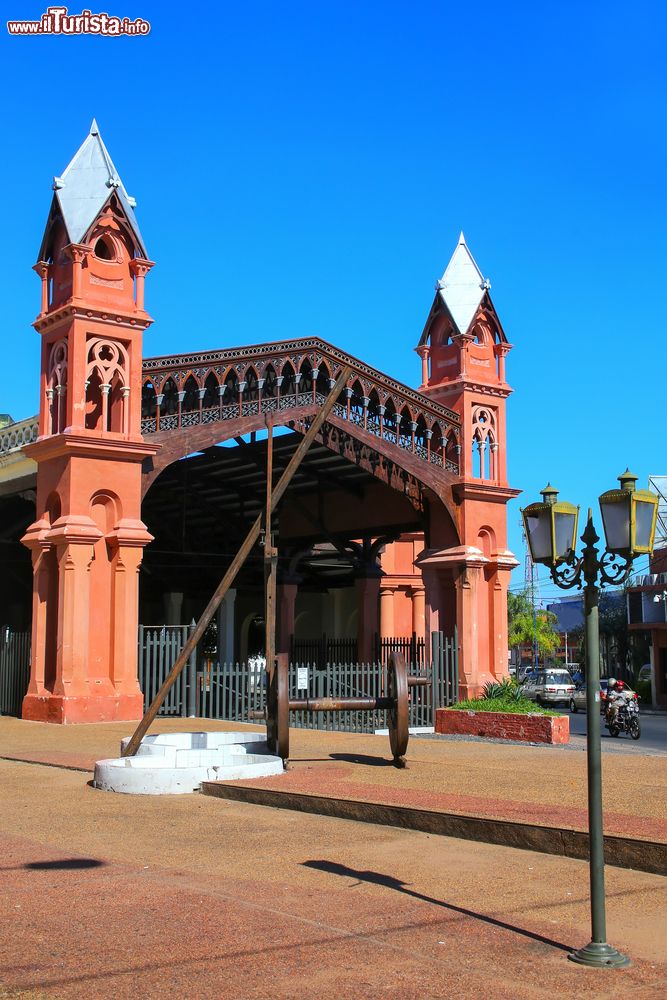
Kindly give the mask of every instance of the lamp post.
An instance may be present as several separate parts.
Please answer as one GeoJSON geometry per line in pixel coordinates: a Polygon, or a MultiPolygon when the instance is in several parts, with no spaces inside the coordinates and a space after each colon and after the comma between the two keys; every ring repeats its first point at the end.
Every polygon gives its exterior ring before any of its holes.
{"type": "Polygon", "coordinates": [[[657,516],[658,496],[650,492],[635,489],[636,477],[627,470],[619,479],[620,489],[607,491],[599,498],[607,549],[599,559],[596,544],[600,540],[594,527],[590,508],[581,540],[585,545],[579,558],[575,551],[579,507],[557,500],[558,492],[549,484],[542,492],[543,502],[531,504],[521,512],[533,561],[548,566],[553,580],[562,590],[583,586],[586,629],[586,673],[587,759],[591,916],[592,933],[590,943],[568,956],[573,962],[594,967],[622,967],[630,964],[630,960],[606,941],[600,728],[600,665],[598,605],[601,585],[621,585],[628,578],[635,556],[652,552],[657,516]]]}

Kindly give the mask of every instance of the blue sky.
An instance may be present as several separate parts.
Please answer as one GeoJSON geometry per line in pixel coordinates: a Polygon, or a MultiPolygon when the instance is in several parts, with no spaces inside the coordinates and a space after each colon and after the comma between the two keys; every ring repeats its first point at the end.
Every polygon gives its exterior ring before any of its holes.
{"type": "MultiPolygon", "coordinates": [[[[139,222],[156,266],[149,279],[146,298],[155,322],[145,340],[146,355],[317,334],[411,384],[419,382],[419,360],[414,351],[439,278],[462,230],[484,274],[514,351],[508,357],[510,481],[530,502],[549,478],[573,501],[587,507],[629,463],[644,482],[649,473],[667,473],[661,384],[667,358],[663,296],[667,260],[666,135],[665,5],[659,2],[523,3],[396,2],[159,4],[138,0],[105,0],[101,10],[151,21],[148,38],[0,38],[0,83],[3,101],[0,270],[4,284],[3,329],[7,362],[0,373],[0,410],[21,419],[37,409],[38,338],[30,326],[38,307],[39,283],[32,271],[50,202],[52,175],[63,170],[95,117],[129,192],[137,197],[139,222]]],[[[38,18],[47,5],[6,0],[5,17],[38,18]]],[[[523,561],[517,501],[510,508],[510,545],[523,561]]]]}

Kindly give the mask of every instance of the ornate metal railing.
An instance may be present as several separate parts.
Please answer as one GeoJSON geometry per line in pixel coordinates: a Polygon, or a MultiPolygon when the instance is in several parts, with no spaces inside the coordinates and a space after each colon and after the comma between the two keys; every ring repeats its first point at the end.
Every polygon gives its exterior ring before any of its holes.
{"type": "Polygon", "coordinates": [[[262,414],[322,405],[342,368],[349,364],[352,373],[332,412],[338,419],[356,425],[371,435],[455,474],[459,474],[460,420],[456,413],[415,390],[370,367],[318,338],[306,339],[186,355],[145,359],[143,364],[142,433],[147,435],[262,414]]]}
{"type": "Polygon", "coordinates": [[[19,451],[26,445],[36,440],[38,435],[38,418],[35,416],[11,424],[1,429],[0,430],[0,455],[5,455],[19,451]]]}

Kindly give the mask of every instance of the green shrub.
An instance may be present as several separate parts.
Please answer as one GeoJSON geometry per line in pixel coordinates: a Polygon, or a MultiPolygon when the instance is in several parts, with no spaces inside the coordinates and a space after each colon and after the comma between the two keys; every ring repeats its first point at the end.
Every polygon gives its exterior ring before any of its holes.
{"type": "Polygon", "coordinates": [[[485,697],[462,701],[450,707],[451,710],[467,710],[493,712],[505,712],[522,714],[559,715],[560,713],[544,709],[529,699],[522,697],[520,691],[512,691],[509,696],[491,698],[485,697]]]}
{"type": "Polygon", "coordinates": [[[652,702],[651,683],[649,679],[644,681],[637,681],[635,685],[635,689],[640,699],[642,704],[651,706],[652,702]]]}

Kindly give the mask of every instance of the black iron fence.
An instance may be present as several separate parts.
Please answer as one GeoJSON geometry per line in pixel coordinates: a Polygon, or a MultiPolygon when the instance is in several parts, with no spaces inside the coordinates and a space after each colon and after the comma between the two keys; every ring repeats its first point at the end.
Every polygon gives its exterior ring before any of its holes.
{"type": "Polygon", "coordinates": [[[402,653],[409,667],[418,668],[424,668],[428,661],[427,646],[423,638],[418,638],[414,632],[410,637],[389,637],[381,638],[376,634],[376,659],[386,665],[392,652],[396,651],[402,653]]]}
{"type": "Polygon", "coordinates": [[[17,632],[4,625],[0,630],[0,715],[20,716],[22,703],[28,687],[30,672],[30,662],[31,636],[29,632],[17,632]]]}
{"type": "Polygon", "coordinates": [[[307,663],[318,669],[326,669],[329,664],[355,663],[358,658],[357,651],[358,647],[356,638],[349,638],[331,637],[324,634],[320,637],[313,639],[296,639],[292,636],[290,647],[290,662],[307,663]]]}

